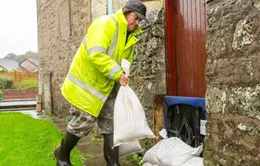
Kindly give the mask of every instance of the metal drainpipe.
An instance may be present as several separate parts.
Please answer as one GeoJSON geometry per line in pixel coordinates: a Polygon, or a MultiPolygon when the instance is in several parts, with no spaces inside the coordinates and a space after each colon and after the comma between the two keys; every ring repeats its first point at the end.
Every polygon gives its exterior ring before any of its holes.
{"type": "Polygon", "coordinates": [[[112,14],[113,12],[113,0],[109,0],[107,1],[108,5],[108,14],[112,14]]]}

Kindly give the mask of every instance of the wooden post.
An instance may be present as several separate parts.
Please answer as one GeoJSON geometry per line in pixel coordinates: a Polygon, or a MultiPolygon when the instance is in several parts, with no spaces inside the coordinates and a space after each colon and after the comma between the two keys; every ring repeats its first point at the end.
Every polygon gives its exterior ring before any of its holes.
{"type": "Polygon", "coordinates": [[[36,106],[36,112],[41,112],[41,109],[42,97],[41,95],[37,95],[36,98],[36,103],[37,101],[36,106]]]}
{"type": "MultiPolygon", "coordinates": [[[[163,103],[163,99],[164,95],[158,95],[156,96],[155,96],[153,104],[153,118],[154,130],[154,134],[157,136],[159,136],[159,132],[163,129],[164,125],[164,114],[163,103]]],[[[159,139],[154,139],[155,144],[156,143],[159,142],[159,139]]]]}

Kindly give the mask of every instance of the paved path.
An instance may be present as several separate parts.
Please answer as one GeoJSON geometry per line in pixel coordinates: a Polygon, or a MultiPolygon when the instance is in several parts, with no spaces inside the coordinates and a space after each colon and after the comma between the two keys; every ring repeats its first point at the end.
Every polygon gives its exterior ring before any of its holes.
{"type": "MultiPolygon", "coordinates": [[[[81,153],[85,154],[89,154],[90,157],[86,158],[85,161],[85,166],[104,166],[106,165],[105,162],[103,155],[103,139],[100,139],[100,136],[96,134],[95,130],[94,128],[94,132],[92,131],[88,136],[84,137],[81,138],[76,147],[81,153]]],[[[53,118],[52,121],[56,124],[57,128],[63,132],[66,131],[67,122],[63,119],[53,118]]],[[[121,161],[121,166],[131,166],[133,165],[129,165],[126,161],[122,160],[121,161]]]]}
{"type": "Polygon", "coordinates": [[[0,102],[0,107],[7,106],[13,106],[28,105],[35,105],[36,103],[36,101],[5,101],[3,102],[4,101],[0,102]]]}
{"type": "Polygon", "coordinates": [[[0,112],[8,111],[12,111],[27,110],[35,110],[36,108],[36,100],[34,99],[28,99],[20,100],[16,99],[18,100],[2,100],[0,103],[0,112]]]}
{"type": "MultiPolygon", "coordinates": [[[[85,159],[85,165],[88,166],[105,166],[105,162],[103,158],[103,142],[99,142],[95,141],[95,136],[90,134],[90,135],[86,137],[82,137],[78,143],[76,147],[80,152],[84,154],[88,154],[89,158],[85,159]]],[[[67,123],[65,119],[62,119],[56,118],[55,117],[51,120],[56,124],[57,128],[63,132],[67,131],[66,130],[67,123]]]]}

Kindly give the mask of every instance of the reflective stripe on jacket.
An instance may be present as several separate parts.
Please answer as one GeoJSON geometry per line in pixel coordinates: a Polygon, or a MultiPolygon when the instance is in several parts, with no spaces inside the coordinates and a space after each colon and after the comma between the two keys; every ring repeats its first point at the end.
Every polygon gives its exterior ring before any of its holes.
{"type": "Polygon", "coordinates": [[[89,28],[86,35],[81,44],[73,60],[68,74],[62,86],[61,90],[62,94],[68,102],[80,109],[96,117],[98,116],[101,109],[110,93],[113,88],[115,82],[119,80],[123,71],[120,65],[121,59],[127,59],[131,64],[133,60],[134,45],[138,40],[134,35],[142,32],[140,28],[138,27],[130,34],[126,43],[127,30],[128,24],[122,11],[121,10],[116,13],[108,16],[104,16],[94,20],[94,21],[89,28]]]}

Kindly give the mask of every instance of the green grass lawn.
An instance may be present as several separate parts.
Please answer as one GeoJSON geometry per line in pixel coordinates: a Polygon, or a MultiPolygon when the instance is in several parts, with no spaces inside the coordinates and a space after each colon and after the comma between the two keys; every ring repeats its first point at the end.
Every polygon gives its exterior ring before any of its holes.
{"type": "MultiPolygon", "coordinates": [[[[43,120],[35,119],[28,115],[25,115],[21,113],[0,113],[0,166],[55,166],[55,159],[53,153],[54,148],[60,143],[62,137],[62,133],[57,129],[53,123],[47,120],[43,120]]],[[[72,164],[76,166],[80,166],[84,164],[82,164],[81,155],[79,151],[73,149],[71,156],[72,164]]]]}

